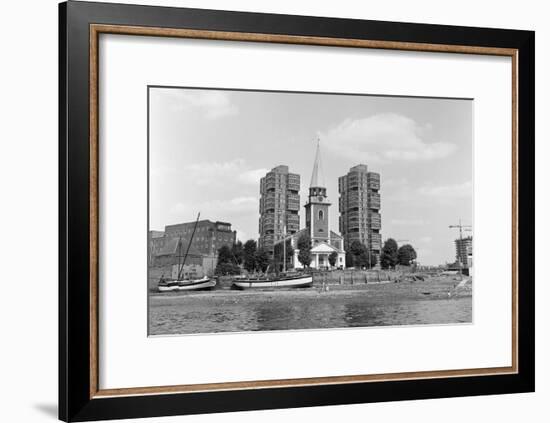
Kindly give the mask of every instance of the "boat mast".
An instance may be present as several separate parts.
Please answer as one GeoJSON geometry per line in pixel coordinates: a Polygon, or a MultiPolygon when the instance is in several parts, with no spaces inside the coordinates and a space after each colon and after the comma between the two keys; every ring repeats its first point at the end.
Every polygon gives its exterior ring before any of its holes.
{"type": "Polygon", "coordinates": [[[200,212],[199,212],[196,220],[194,228],[189,241],[183,261],[181,266],[178,270],[178,280],[181,280],[183,276],[183,268],[191,246],[192,242],[198,223],[200,216],[200,212]]]}
{"type": "Polygon", "coordinates": [[[179,274],[181,273],[182,263],[181,265],[182,251],[182,238],[180,235],[178,242],[177,248],[178,252],[178,278],[176,279],[179,279],[179,274]]]}
{"type": "MultiPolygon", "coordinates": [[[[285,274],[286,270],[286,222],[283,227],[284,236],[283,237],[283,271],[285,274]]],[[[286,215],[285,218],[286,220],[286,215]]]]}

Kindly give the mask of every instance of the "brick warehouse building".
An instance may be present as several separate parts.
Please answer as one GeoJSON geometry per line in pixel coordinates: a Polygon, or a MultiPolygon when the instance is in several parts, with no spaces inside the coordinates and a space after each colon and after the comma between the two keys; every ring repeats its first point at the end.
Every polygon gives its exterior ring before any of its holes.
{"type": "Polygon", "coordinates": [[[298,232],[300,224],[299,212],[300,208],[300,198],[299,194],[300,186],[300,175],[289,173],[289,166],[281,165],[274,168],[260,179],[260,199],[259,210],[260,214],[259,223],[259,246],[268,252],[271,257],[273,256],[274,244],[283,238],[286,230],[286,234],[293,234],[298,232]]]}
{"type": "MultiPolygon", "coordinates": [[[[236,231],[232,231],[231,227],[231,223],[218,221],[214,222],[207,220],[199,220],[197,226],[192,243],[192,248],[201,254],[210,255],[216,255],[218,250],[224,245],[231,247],[236,241],[236,231]]],[[[195,226],[195,221],[165,226],[165,236],[168,238],[176,238],[181,236],[184,239],[190,239],[192,233],[195,226]]]]}
{"type": "Polygon", "coordinates": [[[380,186],[380,174],[368,171],[367,165],[360,164],[351,168],[347,174],[339,178],[339,208],[340,214],[339,225],[340,231],[344,238],[344,244],[346,251],[354,240],[358,240],[368,248],[378,259],[381,249],[381,222],[380,207],[381,203],[379,190],[380,186]]]}
{"type": "Polygon", "coordinates": [[[217,256],[201,253],[192,246],[190,248],[187,239],[178,237],[166,237],[163,232],[155,231],[150,231],[149,235],[150,241],[150,255],[148,265],[148,284],[149,288],[155,290],[161,277],[165,277],[177,278],[179,270],[179,266],[182,262],[183,256],[188,252],[183,269],[183,278],[194,278],[213,275],[217,261],[217,256]]]}
{"type": "Polygon", "coordinates": [[[213,274],[217,263],[217,252],[224,244],[230,247],[236,242],[236,231],[231,231],[231,223],[218,221],[200,220],[197,225],[191,246],[188,250],[189,242],[195,223],[194,221],[165,226],[165,231],[149,231],[149,289],[155,289],[160,277],[177,277],[178,265],[187,249],[188,253],[184,267],[184,277],[200,277],[213,274]]]}

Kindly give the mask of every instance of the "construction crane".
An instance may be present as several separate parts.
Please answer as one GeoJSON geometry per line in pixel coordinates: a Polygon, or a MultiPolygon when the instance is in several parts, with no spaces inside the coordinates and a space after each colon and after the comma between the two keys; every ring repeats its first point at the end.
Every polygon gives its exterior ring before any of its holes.
{"type": "MultiPolygon", "coordinates": [[[[459,229],[460,248],[462,248],[463,240],[463,232],[471,232],[472,230],[472,226],[470,225],[465,225],[461,223],[461,219],[459,219],[459,221],[458,225],[449,225],[449,228],[454,229],[459,229]]],[[[459,253],[457,258],[460,266],[462,268],[463,266],[461,254],[459,253]]]]}

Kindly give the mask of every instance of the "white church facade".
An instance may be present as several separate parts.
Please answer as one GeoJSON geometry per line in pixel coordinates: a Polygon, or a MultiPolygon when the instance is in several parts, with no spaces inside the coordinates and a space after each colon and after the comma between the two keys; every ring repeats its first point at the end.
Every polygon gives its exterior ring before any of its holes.
{"type": "MultiPolygon", "coordinates": [[[[331,231],[329,238],[329,240],[312,240],[311,257],[311,262],[309,267],[317,269],[338,268],[345,268],[345,252],[343,249],[343,238],[339,235],[331,231]],[[334,266],[330,266],[329,257],[333,252],[336,252],[337,256],[334,266]]],[[[308,231],[308,227],[298,232],[292,236],[292,245],[294,249],[293,267],[297,269],[301,269],[304,267],[300,262],[298,258],[299,252],[298,245],[298,241],[302,235],[308,231]]]]}

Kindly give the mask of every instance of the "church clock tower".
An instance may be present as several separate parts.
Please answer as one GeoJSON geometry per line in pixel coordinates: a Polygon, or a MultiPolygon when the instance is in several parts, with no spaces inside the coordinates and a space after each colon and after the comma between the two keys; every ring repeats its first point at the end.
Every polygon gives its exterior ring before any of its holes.
{"type": "Polygon", "coordinates": [[[306,212],[306,227],[312,241],[312,246],[323,242],[328,244],[330,241],[329,216],[329,207],[331,204],[328,200],[326,193],[326,189],[321,165],[320,148],[318,140],[309,192],[308,201],[305,206],[306,212]]]}

